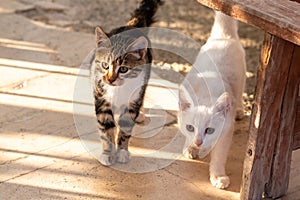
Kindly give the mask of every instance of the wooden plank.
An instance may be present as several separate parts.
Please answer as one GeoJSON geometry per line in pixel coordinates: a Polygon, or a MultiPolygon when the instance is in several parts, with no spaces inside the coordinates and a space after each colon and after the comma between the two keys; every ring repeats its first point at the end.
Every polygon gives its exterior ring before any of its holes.
{"type": "Polygon", "coordinates": [[[241,190],[241,199],[246,200],[254,200],[261,199],[264,194],[265,188],[268,184],[271,172],[274,153],[280,126],[282,103],[284,100],[284,96],[288,79],[289,67],[294,45],[282,39],[266,33],[265,38],[261,52],[261,55],[257,78],[256,94],[252,112],[250,127],[250,132],[247,151],[244,163],[243,180],[241,190]]]}
{"type": "Polygon", "coordinates": [[[274,159],[272,164],[271,175],[268,183],[265,188],[265,193],[267,197],[277,198],[287,193],[288,187],[290,171],[291,159],[293,147],[293,139],[294,127],[296,116],[296,111],[297,105],[296,100],[298,96],[299,83],[300,77],[300,47],[294,45],[294,48],[291,61],[289,61],[290,64],[287,84],[285,90],[281,113],[279,131],[275,148],[274,159]]]}
{"type": "Polygon", "coordinates": [[[215,10],[219,10],[226,14],[231,16],[245,23],[256,26],[278,37],[282,38],[298,45],[300,45],[300,3],[294,1],[284,0],[277,0],[275,1],[265,0],[204,0],[197,0],[198,2],[215,10]]]}

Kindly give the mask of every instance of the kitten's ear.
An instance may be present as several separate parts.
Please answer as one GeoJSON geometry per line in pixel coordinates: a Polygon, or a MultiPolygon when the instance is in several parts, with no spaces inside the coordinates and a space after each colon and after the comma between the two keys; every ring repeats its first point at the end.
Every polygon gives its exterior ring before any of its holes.
{"type": "Polygon", "coordinates": [[[126,51],[131,54],[138,59],[142,59],[146,55],[148,46],[148,41],[145,37],[141,36],[140,37],[136,39],[127,47],[126,51]]]}
{"type": "Polygon", "coordinates": [[[181,91],[179,91],[179,110],[182,111],[186,111],[191,107],[191,103],[189,102],[188,101],[185,97],[183,92],[181,91]]]}
{"type": "Polygon", "coordinates": [[[231,104],[230,97],[229,93],[225,92],[224,92],[217,100],[215,104],[213,110],[214,108],[214,113],[221,113],[225,116],[226,116],[228,112],[229,112],[231,108],[231,104]]]}
{"type": "Polygon", "coordinates": [[[96,45],[97,47],[102,46],[108,46],[110,42],[109,38],[106,34],[101,27],[97,26],[95,30],[96,40],[96,45]]]}

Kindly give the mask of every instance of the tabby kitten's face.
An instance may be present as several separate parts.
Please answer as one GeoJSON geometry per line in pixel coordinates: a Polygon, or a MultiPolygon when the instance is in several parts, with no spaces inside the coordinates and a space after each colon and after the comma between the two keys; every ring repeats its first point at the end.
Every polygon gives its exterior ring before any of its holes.
{"type": "Polygon", "coordinates": [[[96,30],[96,36],[97,46],[95,55],[96,73],[98,77],[102,79],[105,83],[114,86],[119,86],[124,84],[125,80],[135,78],[142,72],[144,65],[148,63],[146,56],[148,46],[148,42],[146,38],[142,36],[135,38],[122,37],[122,35],[116,35],[110,38],[98,27],[96,30]]]}

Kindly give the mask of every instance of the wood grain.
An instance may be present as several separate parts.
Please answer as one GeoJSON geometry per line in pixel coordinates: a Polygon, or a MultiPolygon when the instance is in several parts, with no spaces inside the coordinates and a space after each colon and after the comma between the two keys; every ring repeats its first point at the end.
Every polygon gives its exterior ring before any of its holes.
{"type": "Polygon", "coordinates": [[[300,0],[289,0],[292,1],[300,3],[300,0]]]}
{"type": "MultiPolygon", "coordinates": [[[[300,77],[300,47],[293,45],[294,47],[292,57],[290,62],[290,66],[286,67],[290,69],[288,75],[288,80],[285,89],[284,97],[282,105],[279,132],[277,138],[271,172],[270,178],[268,183],[265,189],[265,193],[270,197],[279,197],[287,192],[288,188],[289,179],[290,171],[291,159],[293,147],[293,139],[294,127],[296,116],[296,109],[297,105],[296,100],[298,96],[299,83],[300,77]]],[[[288,65],[289,61],[285,64],[288,65]]],[[[285,67],[284,65],[280,67],[285,67]]]]}
{"type": "MultiPolygon", "coordinates": [[[[293,135],[295,136],[293,137],[295,142],[293,144],[293,150],[295,150],[300,149],[300,132],[297,132],[293,135]]],[[[298,122],[299,124],[299,119],[298,122]]]]}
{"type": "Polygon", "coordinates": [[[197,0],[198,2],[215,10],[219,10],[226,14],[231,16],[245,23],[256,26],[267,32],[296,44],[300,46],[300,3],[294,1],[284,0],[278,0],[274,1],[266,0],[205,0],[197,0]]]}
{"type": "Polygon", "coordinates": [[[296,120],[294,129],[293,144],[293,150],[296,150],[300,148],[300,97],[298,97],[297,101],[296,116],[296,120]]]}
{"type": "MultiPolygon", "coordinates": [[[[241,199],[248,200],[253,200],[262,199],[263,196],[268,196],[268,190],[265,190],[270,186],[270,181],[269,177],[271,176],[274,157],[274,153],[276,150],[276,146],[280,132],[282,116],[282,104],[285,100],[284,96],[286,92],[286,85],[288,82],[288,78],[294,45],[291,43],[270,34],[265,33],[265,38],[261,52],[260,62],[257,77],[256,95],[251,117],[250,128],[250,132],[248,144],[248,148],[244,162],[243,181],[241,189],[241,199]]],[[[289,121],[284,122],[289,124],[289,121]]]]}

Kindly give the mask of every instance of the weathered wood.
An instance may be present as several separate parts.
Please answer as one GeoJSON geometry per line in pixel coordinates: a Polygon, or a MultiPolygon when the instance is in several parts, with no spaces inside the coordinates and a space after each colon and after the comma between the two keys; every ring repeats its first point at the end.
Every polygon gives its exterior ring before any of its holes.
{"type": "Polygon", "coordinates": [[[264,194],[266,186],[268,186],[270,176],[274,157],[274,152],[276,147],[277,139],[279,133],[282,107],[287,84],[291,57],[293,52],[294,46],[293,44],[272,35],[266,33],[265,38],[261,52],[260,64],[259,66],[257,79],[256,94],[252,112],[250,127],[250,132],[248,144],[248,148],[244,162],[243,181],[241,189],[241,199],[246,200],[254,200],[261,199],[264,194]]]}
{"type": "Polygon", "coordinates": [[[266,186],[265,191],[266,196],[274,198],[280,197],[286,193],[288,189],[290,171],[291,159],[293,147],[293,139],[294,127],[296,116],[296,106],[297,108],[296,100],[298,96],[298,91],[300,76],[300,47],[293,45],[294,47],[291,60],[281,67],[285,67],[289,68],[288,79],[285,89],[284,97],[282,105],[279,132],[277,138],[271,172],[269,182],[266,186]]]}
{"type": "Polygon", "coordinates": [[[300,3],[294,1],[284,0],[278,0],[274,1],[268,0],[196,0],[200,3],[213,9],[222,11],[222,12],[248,24],[256,26],[274,35],[289,41],[298,45],[300,45],[300,3]]]}
{"type": "Polygon", "coordinates": [[[294,137],[293,137],[295,142],[293,144],[293,150],[295,150],[300,149],[300,132],[296,132],[294,135],[294,137]]]}
{"type": "Polygon", "coordinates": [[[296,114],[296,118],[294,130],[293,143],[293,150],[296,150],[300,148],[300,97],[298,97],[297,102],[296,114]]]}

